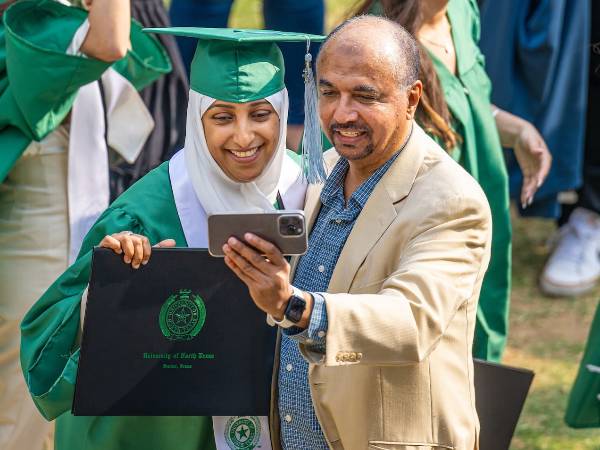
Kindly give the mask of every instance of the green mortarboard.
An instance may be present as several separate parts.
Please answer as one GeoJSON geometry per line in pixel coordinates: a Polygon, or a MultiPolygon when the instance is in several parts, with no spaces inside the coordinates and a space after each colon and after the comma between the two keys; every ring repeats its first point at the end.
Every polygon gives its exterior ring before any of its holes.
{"type": "Polygon", "coordinates": [[[311,56],[308,50],[311,42],[323,42],[325,36],[302,33],[249,29],[178,27],[170,28],[148,28],[143,31],[194,38],[199,40],[190,70],[190,88],[197,92],[220,100],[237,103],[243,103],[267,97],[283,89],[285,68],[282,54],[276,43],[281,42],[293,42],[306,43],[307,50],[304,74],[305,84],[305,129],[303,139],[303,166],[305,175],[310,183],[324,181],[325,173],[322,158],[322,149],[321,136],[316,107],[316,90],[311,65],[311,56]]]}
{"type": "Polygon", "coordinates": [[[262,30],[248,30],[215,28],[173,27],[175,28],[151,28],[144,31],[194,38],[199,40],[190,70],[190,85],[191,89],[202,94],[225,101],[240,103],[251,101],[269,96],[284,88],[284,64],[282,54],[276,42],[321,42],[324,36],[297,33],[262,30]]]}

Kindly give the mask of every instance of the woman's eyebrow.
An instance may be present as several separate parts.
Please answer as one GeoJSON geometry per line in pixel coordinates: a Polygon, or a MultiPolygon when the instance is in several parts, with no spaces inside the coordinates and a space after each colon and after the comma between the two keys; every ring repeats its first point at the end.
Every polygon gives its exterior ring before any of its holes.
{"type": "Polygon", "coordinates": [[[217,103],[213,103],[207,110],[209,110],[215,108],[221,108],[232,109],[236,108],[233,105],[217,103]]]}
{"type": "MultiPolygon", "coordinates": [[[[209,110],[215,108],[235,109],[235,106],[230,104],[217,103],[213,103],[207,110],[209,110]]],[[[254,107],[262,105],[266,105],[270,104],[268,101],[263,99],[263,100],[256,101],[249,104],[250,107],[254,107]]]]}
{"type": "Polygon", "coordinates": [[[250,106],[253,107],[267,104],[267,105],[271,103],[264,99],[262,100],[256,101],[252,103],[250,103],[250,106]]]}

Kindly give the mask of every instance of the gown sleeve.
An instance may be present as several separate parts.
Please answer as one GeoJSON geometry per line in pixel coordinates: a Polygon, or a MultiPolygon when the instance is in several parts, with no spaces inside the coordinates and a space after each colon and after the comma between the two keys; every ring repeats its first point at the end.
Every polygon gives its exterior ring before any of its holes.
{"type": "Polygon", "coordinates": [[[63,5],[53,0],[20,0],[4,12],[0,29],[0,181],[4,179],[16,160],[32,140],[39,141],[59,126],[67,116],[70,111],[79,88],[96,80],[111,66],[139,90],[171,70],[171,63],[165,50],[155,37],[144,33],[140,24],[132,20],[130,39],[133,47],[124,58],[114,63],[107,62],[77,54],[69,54],[68,50],[74,35],[87,18],[87,12],[81,9],[63,5]]]}
{"type": "Polygon", "coordinates": [[[7,87],[0,97],[0,129],[5,124],[14,126],[31,140],[39,141],[60,125],[70,110],[78,90],[82,86],[98,79],[111,63],[76,55],[67,54],[67,50],[75,33],[86,19],[88,13],[79,9],[65,6],[51,0],[34,1],[30,0],[21,0],[10,7],[4,14],[7,87]]]}
{"type": "Polygon", "coordinates": [[[120,208],[109,208],[99,219],[85,238],[81,251],[75,263],[56,280],[26,315],[21,325],[21,365],[28,388],[37,407],[46,419],[51,420],[71,409],[79,354],[78,334],[80,325],[80,304],[82,295],[88,283],[90,274],[92,250],[102,239],[105,235],[127,230],[150,237],[139,221],[120,208]]]}
{"type": "Polygon", "coordinates": [[[142,26],[134,20],[132,20],[130,37],[131,43],[131,49],[124,58],[114,63],[112,67],[123,76],[139,91],[150,84],[164,74],[171,72],[172,66],[170,59],[165,49],[155,36],[143,32],[142,26]]]}

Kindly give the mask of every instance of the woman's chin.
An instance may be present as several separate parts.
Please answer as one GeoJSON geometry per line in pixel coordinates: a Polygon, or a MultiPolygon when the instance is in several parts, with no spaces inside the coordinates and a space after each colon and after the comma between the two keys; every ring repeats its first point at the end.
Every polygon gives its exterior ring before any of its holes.
{"type": "Polygon", "coordinates": [[[245,165],[244,167],[236,166],[229,166],[226,171],[227,175],[232,179],[237,182],[244,183],[252,182],[259,177],[266,166],[266,164],[255,165],[254,167],[245,165]]]}

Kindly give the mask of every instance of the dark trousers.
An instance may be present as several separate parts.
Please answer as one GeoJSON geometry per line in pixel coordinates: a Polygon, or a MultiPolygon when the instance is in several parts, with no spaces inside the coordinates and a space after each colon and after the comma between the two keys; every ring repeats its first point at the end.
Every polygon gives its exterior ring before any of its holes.
{"type": "MultiPolygon", "coordinates": [[[[154,128],[147,140],[142,151],[136,161],[132,165],[126,162],[121,158],[111,151],[110,172],[111,201],[123,192],[132,184],[148,172],[166,160],[183,147],[185,135],[187,109],[188,85],[187,79],[175,40],[171,35],[156,35],[157,39],[162,43],[171,61],[173,69],[170,73],[161,77],[141,91],[140,95],[153,117],[155,124],[154,128]]],[[[161,0],[130,0],[132,17],[146,27],[170,27],[168,16],[161,0]]]]}
{"type": "Polygon", "coordinates": [[[559,222],[560,226],[565,223],[575,207],[582,207],[600,214],[600,2],[592,0],[592,18],[590,54],[590,61],[586,123],[586,132],[583,171],[583,185],[578,191],[578,202],[573,205],[565,205],[559,222]]]}

